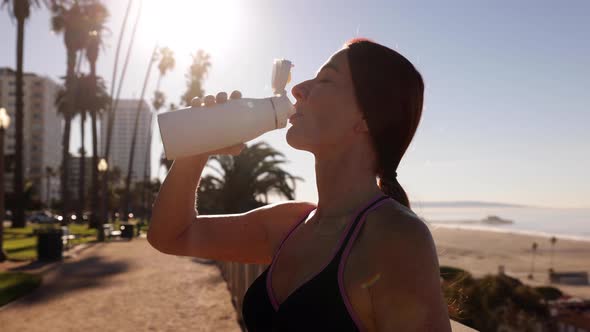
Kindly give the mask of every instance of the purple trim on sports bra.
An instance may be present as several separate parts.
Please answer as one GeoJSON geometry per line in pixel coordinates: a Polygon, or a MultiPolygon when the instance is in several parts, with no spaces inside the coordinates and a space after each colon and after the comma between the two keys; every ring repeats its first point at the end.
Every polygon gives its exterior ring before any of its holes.
{"type": "Polygon", "coordinates": [[[306,213],[304,217],[291,228],[285,237],[281,242],[277,251],[274,255],[271,262],[269,270],[266,277],[266,285],[267,293],[273,307],[276,311],[278,307],[278,302],[274,296],[272,289],[270,277],[270,273],[274,267],[274,263],[279,252],[283,245],[283,244],[290,235],[309,215],[313,211],[317,209],[315,208],[306,213]]]}
{"type": "Polygon", "coordinates": [[[352,248],[352,245],[364,223],[366,220],[366,216],[369,211],[373,210],[389,200],[385,199],[372,207],[363,214],[362,220],[359,221],[352,234],[340,259],[338,270],[338,282],[341,295],[343,299],[345,305],[349,313],[356,325],[359,331],[366,331],[366,329],[359,319],[354,311],[346,293],[344,286],[343,277],[345,264],[344,263],[349,255],[352,248]]]}
{"type": "MultiPolygon", "coordinates": [[[[359,213],[379,199],[386,195],[380,193],[366,204],[356,210],[351,220],[346,227],[341,236],[335,249],[330,258],[318,272],[308,278],[298,287],[291,292],[283,301],[283,303],[290,298],[293,294],[307,283],[318,275],[328,266],[340,249],[345,238],[357,218],[359,213]]],[[[284,243],[299,224],[305,220],[305,217],[293,227],[282,241],[272,260],[271,265],[267,274],[266,279],[267,293],[276,312],[279,309],[280,305],[276,299],[271,284],[271,277],[275,264],[275,262],[282,248],[284,243]]],[[[316,207],[306,215],[307,217],[311,212],[316,210],[317,208],[316,207]]]]}

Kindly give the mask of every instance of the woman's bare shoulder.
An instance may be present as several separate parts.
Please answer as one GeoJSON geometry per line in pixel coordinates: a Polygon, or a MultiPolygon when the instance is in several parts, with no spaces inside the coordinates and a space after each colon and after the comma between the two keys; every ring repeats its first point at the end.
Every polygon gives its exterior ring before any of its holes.
{"type": "Polygon", "coordinates": [[[318,206],[315,203],[295,200],[289,200],[270,204],[263,207],[262,208],[266,210],[264,213],[264,221],[267,232],[270,239],[273,253],[275,252],[282,239],[286,236],[288,231],[293,227],[312,210],[318,206]]]}
{"type": "Polygon", "coordinates": [[[412,246],[423,245],[430,247],[433,241],[431,233],[427,223],[409,208],[391,199],[390,201],[369,212],[363,227],[363,237],[368,243],[392,246],[402,246],[405,244],[412,246]]]}

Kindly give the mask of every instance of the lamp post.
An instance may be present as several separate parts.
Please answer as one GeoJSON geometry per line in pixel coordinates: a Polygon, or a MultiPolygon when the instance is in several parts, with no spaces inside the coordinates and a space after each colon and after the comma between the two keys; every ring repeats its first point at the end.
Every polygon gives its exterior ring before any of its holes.
{"type": "MultiPolygon", "coordinates": [[[[105,216],[108,222],[108,217],[107,213],[108,213],[104,207],[106,206],[106,200],[108,200],[108,194],[107,190],[103,190],[102,195],[100,195],[101,202],[99,210],[102,211],[98,215],[97,221],[98,241],[104,241],[104,233],[103,224],[105,220],[105,216]]],[[[101,158],[97,166],[100,176],[103,177],[105,176],[105,173],[108,169],[108,164],[105,158],[101,158]]]]}
{"type": "Polygon", "coordinates": [[[7,257],[3,249],[3,242],[4,222],[5,216],[4,193],[4,186],[5,188],[4,179],[4,135],[6,130],[10,124],[10,118],[7,113],[5,108],[0,108],[0,262],[6,261],[7,257]]]}

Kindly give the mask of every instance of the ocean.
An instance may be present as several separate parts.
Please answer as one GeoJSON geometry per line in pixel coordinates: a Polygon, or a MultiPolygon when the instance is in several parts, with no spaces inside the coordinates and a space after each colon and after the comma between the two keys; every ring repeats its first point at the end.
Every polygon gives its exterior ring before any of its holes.
{"type": "Polygon", "coordinates": [[[484,230],[489,231],[517,233],[549,237],[554,236],[558,238],[577,240],[590,241],[590,208],[550,208],[528,207],[423,207],[414,204],[411,208],[417,215],[432,225],[447,227],[484,230]],[[478,222],[492,215],[505,219],[512,220],[513,224],[487,224],[478,222]]]}

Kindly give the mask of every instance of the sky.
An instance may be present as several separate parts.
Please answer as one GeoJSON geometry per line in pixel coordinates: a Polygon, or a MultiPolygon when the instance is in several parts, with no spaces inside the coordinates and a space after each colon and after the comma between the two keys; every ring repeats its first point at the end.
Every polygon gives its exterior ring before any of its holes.
{"type": "MultiPolygon", "coordinates": [[[[144,0],[136,38],[122,92],[123,98],[138,98],[150,52],[156,44],[173,48],[177,62],[176,69],[162,79],[162,88],[170,102],[178,103],[185,88],[185,73],[196,50],[203,49],[211,55],[212,66],[204,87],[207,94],[239,89],[245,97],[260,98],[271,96],[270,80],[273,58],[287,58],[295,64],[287,91],[296,83],[313,77],[322,64],[351,37],[366,37],[397,50],[415,64],[425,80],[425,104],[420,125],[397,171],[398,179],[413,202],[470,200],[550,207],[590,207],[590,19],[590,1],[580,0],[563,2],[536,0],[486,2],[467,0],[431,1],[366,1],[176,0],[144,0]]],[[[33,11],[26,25],[24,70],[59,80],[66,72],[66,55],[62,36],[50,33],[50,16],[46,8],[33,11]]],[[[247,143],[265,141],[286,155],[286,170],[306,180],[296,184],[296,199],[318,202],[313,154],[290,147],[284,138],[288,127],[269,132],[247,143]]],[[[110,30],[104,37],[105,43],[98,60],[97,72],[110,84],[117,40],[127,1],[105,1],[111,15],[107,23],[110,30]]],[[[0,66],[16,66],[16,26],[5,9],[0,14],[0,66]]],[[[161,145],[156,128],[153,148],[152,175],[163,178],[166,172],[158,167],[161,145]]],[[[124,38],[124,55],[140,0],[135,0],[124,38]]],[[[72,152],[79,147],[78,130],[72,130],[72,152]]],[[[151,97],[156,83],[154,78],[148,87],[147,96],[151,97]]]]}

